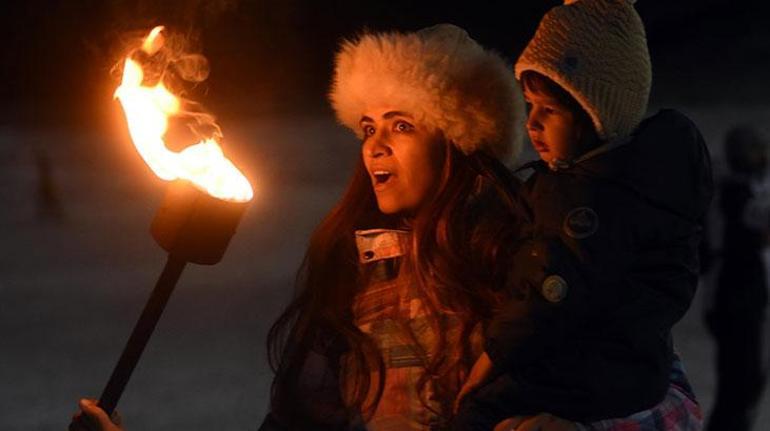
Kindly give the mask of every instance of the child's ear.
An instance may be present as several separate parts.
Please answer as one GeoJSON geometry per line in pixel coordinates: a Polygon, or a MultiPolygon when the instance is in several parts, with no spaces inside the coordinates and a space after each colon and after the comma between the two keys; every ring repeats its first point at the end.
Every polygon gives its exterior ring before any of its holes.
{"type": "Polygon", "coordinates": [[[601,140],[600,140],[594,124],[589,115],[581,109],[578,115],[579,120],[578,135],[577,137],[581,147],[585,150],[590,150],[601,145],[601,140]]]}

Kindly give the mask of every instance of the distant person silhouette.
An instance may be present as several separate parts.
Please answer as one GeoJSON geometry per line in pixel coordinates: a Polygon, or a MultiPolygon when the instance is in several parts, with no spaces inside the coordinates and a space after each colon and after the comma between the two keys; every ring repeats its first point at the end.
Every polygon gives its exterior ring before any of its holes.
{"type": "Polygon", "coordinates": [[[721,183],[719,209],[723,218],[722,265],[719,272],[713,305],[706,311],[705,318],[709,330],[715,339],[717,350],[717,396],[707,427],[708,431],[741,431],[750,429],[754,418],[754,409],[762,393],[766,378],[762,352],[762,332],[768,298],[765,265],[763,259],[763,252],[770,236],[770,182],[767,178],[768,157],[766,140],[756,129],[744,125],[734,127],[727,133],[724,144],[725,152],[730,172],[721,183]]]}
{"type": "Polygon", "coordinates": [[[61,203],[54,178],[52,172],[52,166],[50,161],[50,157],[47,151],[41,148],[35,148],[33,152],[38,179],[37,191],[36,195],[37,199],[37,213],[39,221],[61,222],[63,218],[63,213],[61,203]]]}

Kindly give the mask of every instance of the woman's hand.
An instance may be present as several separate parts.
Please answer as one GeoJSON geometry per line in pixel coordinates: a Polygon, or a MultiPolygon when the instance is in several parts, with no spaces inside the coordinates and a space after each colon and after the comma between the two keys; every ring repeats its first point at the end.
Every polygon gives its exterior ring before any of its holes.
{"type": "Polygon", "coordinates": [[[577,426],[573,422],[554,416],[548,413],[542,413],[535,416],[519,416],[506,419],[495,426],[494,431],[577,431],[577,426]]]}
{"type": "Polygon", "coordinates": [[[482,385],[491,373],[492,367],[492,362],[486,352],[483,352],[477,360],[472,368],[468,378],[461,389],[456,398],[453,406],[454,414],[457,414],[462,400],[468,393],[482,385]]]}
{"type": "Polygon", "coordinates": [[[124,431],[120,426],[120,420],[118,415],[113,413],[112,421],[104,410],[97,406],[96,400],[88,399],[81,399],[79,403],[80,410],[73,417],[68,429],[71,431],[124,431]]]}

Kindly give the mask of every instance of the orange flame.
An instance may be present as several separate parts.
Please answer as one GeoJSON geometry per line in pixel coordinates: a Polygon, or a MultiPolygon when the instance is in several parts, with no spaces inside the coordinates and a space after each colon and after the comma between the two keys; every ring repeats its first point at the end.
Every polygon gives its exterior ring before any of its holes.
{"type": "MultiPolygon", "coordinates": [[[[128,125],[130,135],[135,146],[142,157],[157,176],[164,180],[184,179],[188,180],[212,196],[224,200],[243,202],[251,200],[253,196],[253,191],[247,179],[223,154],[222,150],[214,138],[208,138],[177,153],[170,150],[165,146],[164,137],[168,127],[168,119],[180,113],[181,101],[160,82],[153,86],[142,85],[144,74],[141,66],[129,57],[125,60],[121,85],[116,90],[114,95],[121,103],[128,125]]],[[[162,25],[153,29],[145,39],[141,49],[148,55],[154,55],[163,46],[162,25]]]]}

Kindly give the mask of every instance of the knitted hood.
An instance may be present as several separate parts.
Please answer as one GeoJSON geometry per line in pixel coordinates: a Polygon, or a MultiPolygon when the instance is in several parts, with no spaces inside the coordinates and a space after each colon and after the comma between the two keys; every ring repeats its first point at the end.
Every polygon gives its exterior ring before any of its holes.
{"type": "Polygon", "coordinates": [[[607,141],[621,140],[629,135],[638,125],[646,113],[651,86],[652,72],[644,25],[634,7],[635,0],[565,0],[563,5],[554,7],[544,15],[534,36],[520,56],[515,66],[515,73],[518,80],[525,71],[532,71],[545,75],[570,93],[590,116],[600,138],[607,141]]]}

